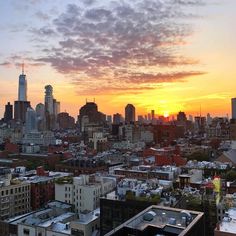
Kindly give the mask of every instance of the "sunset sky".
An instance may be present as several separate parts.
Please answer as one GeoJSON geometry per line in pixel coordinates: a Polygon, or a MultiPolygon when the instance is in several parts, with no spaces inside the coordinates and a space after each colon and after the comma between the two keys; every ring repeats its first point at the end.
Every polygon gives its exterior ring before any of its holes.
{"type": "Polygon", "coordinates": [[[85,102],[86,98],[91,101],[95,98],[100,110],[108,115],[117,112],[124,113],[124,106],[128,103],[132,103],[136,106],[137,114],[146,114],[153,108],[157,114],[175,114],[181,110],[188,114],[197,115],[201,106],[203,114],[209,113],[220,116],[230,114],[230,99],[236,95],[236,0],[5,0],[0,0],[0,102],[0,117],[4,111],[4,106],[9,100],[12,104],[17,98],[18,77],[21,72],[20,65],[24,60],[28,83],[28,99],[33,107],[38,103],[44,101],[44,86],[48,84],[52,85],[54,89],[54,97],[61,102],[61,111],[66,111],[75,117],[78,113],[79,109],[85,102]]]}

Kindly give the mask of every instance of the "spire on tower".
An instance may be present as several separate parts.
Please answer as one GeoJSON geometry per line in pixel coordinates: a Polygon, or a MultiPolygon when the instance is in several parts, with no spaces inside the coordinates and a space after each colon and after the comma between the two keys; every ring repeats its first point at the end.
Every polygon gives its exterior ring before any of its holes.
{"type": "Polygon", "coordinates": [[[24,61],[22,64],[22,76],[24,73],[24,61]]]}

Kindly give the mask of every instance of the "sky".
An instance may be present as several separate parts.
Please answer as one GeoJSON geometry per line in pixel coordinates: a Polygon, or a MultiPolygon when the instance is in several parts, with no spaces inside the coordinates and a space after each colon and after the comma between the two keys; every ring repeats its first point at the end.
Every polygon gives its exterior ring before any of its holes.
{"type": "Polygon", "coordinates": [[[110,115],[118,112],[123,114],[125,105],[130,102],[135,105],[137,114],[148,114],[153,108],[158,115],[175,114],[184,110],[187,114],[198,115],[201,107],[202,114],[210,113],[215,116],[226,116],[231,114],[230,99],[236,96],[236,33],[235,27],[236,17],[236,0],[230,0],[65,0],[0,0],[0,117],[4,112],[4,106],[9,100],[12,104],[17,99],[18,81],[22,63],[24,61],[28,84],[28,98],[33,108],[37,104],[44,101],[44,85],[52,84],[54,91],[54,97],[61,102],[61,111],[68,111],[73,117],[77,116],[80,107],[85,104],[86,100],[91,101],[95,99],[100,111],[110,115]]]}

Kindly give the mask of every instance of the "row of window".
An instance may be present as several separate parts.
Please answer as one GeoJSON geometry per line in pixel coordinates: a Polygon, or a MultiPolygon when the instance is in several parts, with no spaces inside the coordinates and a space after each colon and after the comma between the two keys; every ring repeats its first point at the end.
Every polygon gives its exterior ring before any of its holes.
{"type": "Polygon", "coordinates": [[[29,191],[30,187],[28,186],[22,186],[24,187],[19,187],[14,189],[12,188],[13,189],[2,190],[1,192],[1,196],[10,195],[8,194],[12,194],[16,193],[14,194],[19,193],[29,191]]]}

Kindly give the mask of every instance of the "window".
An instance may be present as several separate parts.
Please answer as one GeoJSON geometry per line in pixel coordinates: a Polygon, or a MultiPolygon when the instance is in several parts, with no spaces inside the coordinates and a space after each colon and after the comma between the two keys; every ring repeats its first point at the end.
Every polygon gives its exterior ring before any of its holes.
{"type": "Polygon", "coordinates": [[[30,233],[29,229],[25,229],[24,227],[23,232],[25,235],[29,235],[30,233]]]}

